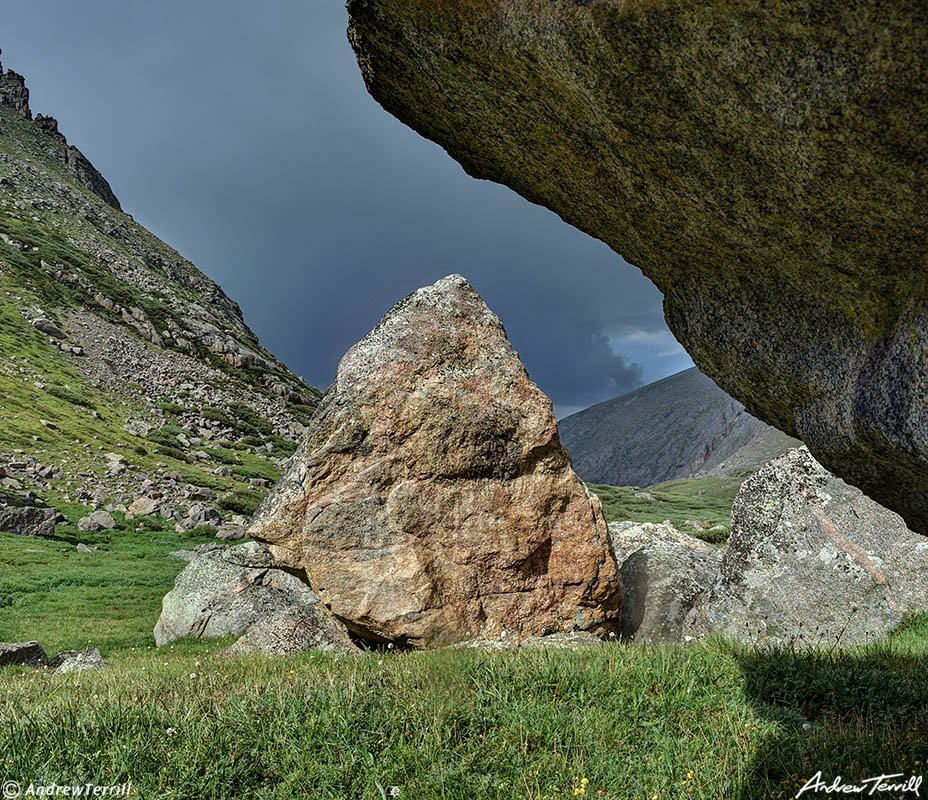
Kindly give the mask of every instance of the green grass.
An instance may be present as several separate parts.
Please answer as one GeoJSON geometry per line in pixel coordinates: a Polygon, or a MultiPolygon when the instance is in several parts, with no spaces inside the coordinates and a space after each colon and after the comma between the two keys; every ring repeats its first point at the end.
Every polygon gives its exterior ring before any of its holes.
{"type": "Polygon", "coordinates": [[[168,551],[190,548],[203,541],[215,541],[210,530],[195,535],[174,533],[173,524],[154,516],[126,523],[120,514],[115,514],[123,530],[96,533],[78,532],[72,521],[87,513],[88,509],[59,502],[72,524],[58,526],[55,540],[28,538],[0,533],[0,642],[39,639],[51,651],[87,646],[88,641],[106,652],[151,644],[151,630],[160,612],[161,599],[172,588],[174,579],[185,564],[165,556],[168,551]],[[77,542],[101,548],[96,553],[77,553],[77,542]]]}
{"type": "Polygon", "coordinates": [[[682,480],[659,484],[646,490],[654,500],[634,496],[643,490],[632,487],[617,487],[588,483],[589,488],[602,500],[605,517],[609,521],[661,522],[670,519],[677,528],[714,543],[724,542],[727,538],[730,525],[732,504],[744,477],[710,477],[706,478],[682,480]],[[695,529],[684,524],[687,520],[708,521],[711,527],[722,524],[726,531],[710,531],[706,529],[695,529]]]}
{"type": "Polygon", "coordinates": [[[579,652],[368,652],[354,658],[313,652],[285,659],[229,658],[219,653],[232,640],[179,641],[156,649],[151,632],[165,594],[184,565],[164,554],[211,539],[212,528],[180,536],[158,517],[129,521],[116,514],[121,530],[97,534],[78,533],[72,523],[87,509],[55,499],[70,521],[49,541],[0,534],[0,641],[38,639],[50,651],[97,646],[114,669],[61,677],[14,666],[0,671],[0,779],[43,782],[134,783],[143,798],[381,798],[397,785],[403,798],[454,800],[526,798],[766,798],[791,797],[819,768],[826,776],[864,777],[891,770],[921,772],[928,731],[928,617],[909,620],[889,640],[865,647],[822,653],[754,649],[713,639],[686,645],[643,646],[615,643],[579,652]],[[102,548],[93,554],[76,553],[78,540],[102,548]]]}
{"type": "Polygon", "coordinates": [[[890,771],[921,772],[928,729],[928,682],[924,681],[928,627],[923,619],[882,645],[852,651],[810,656],[790,652],[762,653],[713,640],[685,647],[608,645],[593,651],[490,653],[450,651],[362,655],[356,658],[313,653],[277,660],[254,657],[233,660],[218,653],[229,640],[184,642],[156,651],[142,647],[107,654],[115,669],[57,678],[17,667],[0,672],[0,747],[6,780],[132,782],[144,798],[381,798],[397,785],[403,798],[454,800],[578,797],[637,798],[790,798],[820,768],[825,776],[864,777],[890,771]]]}

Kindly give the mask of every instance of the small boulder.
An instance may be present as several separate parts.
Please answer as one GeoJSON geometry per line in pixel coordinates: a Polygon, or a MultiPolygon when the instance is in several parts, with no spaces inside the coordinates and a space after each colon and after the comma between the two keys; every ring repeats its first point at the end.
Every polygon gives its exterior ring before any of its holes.
{"type": "Polygon", "coordinates": [[[55,526],[59,519],[59,512],[53,508],[41,508],[29,506],[20,507],[8,506],[0,506],[0,531],[23,536],[36,536],[46,538],[52,538],[55,533],[55,526]]]}
{"type": "Polygon", "coordinates": [[[34,320],[32,324],[39,331],[55,339],[63,340],[67,338],[67,334],[57,325],[49,319],[40,317],[34,320]]]}
{"type": "Polygon", "coordinates": [[[247,533],[244,525],[230,525],[220,527],[216,533],[216,537],[224,541],[239,541],[247,537],[247,533]]]}
{"type": "Polygon", "coordinates": [[[142,421],[131,421],[122,427],[124,431],[132,435],[143,438],[151,434],[152,426],[142,421]]]}
{"type": "Polygon", "coordinates": [[[260,652],[270,656],[286,656],[309,650],[355,654],[360,652],[359,648],[352,642],[344,625],[338,622],[320,603],[316,603],[282,610],[258,620],[250,626],[244,635],[223,652],[230,655],[237,655],[255,652],[260,652]]]}
{"type": "Polygon", "coordinates": [[[99,649],[95,648],[91,648],[81,651],[70,650],[61,652],[48,662],[48,667],[53,670],[55,674],[65,674],[73,672],[79,672],[108,667],[99,649]]]}
{"type": "Polygon", "coordinates": [[[48,661],[46,652],[39,642],[35,641],[16,643],[0,643],[0,666],[18,665],[33,666],[44,666],[48,661]]]}
{"type": "Polygon", "coordinates": [[[624,591],[622,606],[621,631],[623,638],[639,641],[680,641],[683,636],[683,624],[696,599],[712,585],[719,574],[722,553],[719,548],[681,532],[669,524],[621,522],[609,524],[610,539],[616,560],[619,565],[624,591]]]}
{"type": "Polygon", "coordinates": [[[91,553],[98,552],[99,548],[97,547],[91,547],[86,545],[82,543],[78,543],[76,547],[76,551],[80,553],[91,553]]]}
{"type": "Polygon", "coordinates": [[[148,497],[143,496],[138,498],[129,506],[129,511],[136,517],[152,515],[157,510],[158,506],[157,502],[148,497]]]}
{"type": "Polygon", "coordinates": [[[267,548],[251,542],[228,549],[217,543],[210,544],[221,549],[201,552],[177,577],[174,588],[163,598],[162,613],[154,630],[156,643],[159,647],[181,636],[214,637],[243,632],[257,620],[288,608],[318,602],[318,598],[308,585],[290,573],[276,568],[267,548]]]}
{"type": "Polygon", "coordinates": [[[803,446],[772,461],[744,482],[733,505],[731,534],[716,582],[695,604],[686,621],[683,632],[694,637],[717,633],[751,643],[805,647],[847,646],[880,638],[901,622],[906,614],[928,611],[928,539],[907,529],[903,519],[825,470],[803,446]]]}
{"type": "Polygon", "coordinates": [[[112,530],[116,528],[116,523],[111,514],[104,510],[97,510],[79,520],[77,526],[79,531],[88,532],[97,532],[105,530],[112,530]]]}

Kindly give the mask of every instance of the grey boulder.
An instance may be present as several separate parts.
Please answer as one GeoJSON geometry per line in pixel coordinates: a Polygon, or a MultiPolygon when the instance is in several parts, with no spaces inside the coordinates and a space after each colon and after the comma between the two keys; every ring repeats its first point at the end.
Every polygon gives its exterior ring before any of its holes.
{"type": "Polygon", "coordinates": [[[39,642],[35,641],[15,643],[0,643],[0,666],[18,665],[35,666],[44,666],[47,662],[47,656],[44,649],[39,642]]]}
{"type": "Polygon", "coordinates": [[[161,646],[179,637],[214,637],[243,632],[258,620],[288,608],[315,603],[318,599],[308,584],[286,571],[276,568],[266,548],[253,541],[235,547],[204,551],[188,564],[176,579],[174,588],[164,597],[161,615],[154,629],[156,644],[161,646]]]}
{"type": "Polygon", "coordinates": [[[35,328],[41,332],[56,339],[63,340],[67,338],[67,334],[57,325],[47,318],[38,318],[32,323],[35,328]]]}
{"type": "Polygon", "coordinates": [[[857,644],[884,636],[908,614],[928,610],[928,539],[909,531],[900,516],[881,506],[824,469],[803,446],[773,460],[743,484],[732,509],[732,532],[717,581],[697,602],[685,622],[685,635],[702,636],[715,632],[750,643],[807,647],[857,644]]]}
{"type": "Polygon", "coordinates": [[[6,532],[17,535],[50,538],[54,536],[56,523],[59,517],[57,510],[52,508],[0,506],[0,531],[6,532]]]}
{"type": "Polygon", "coordinates": [[[111,530],[116,528],[116,523],[112,515],[104,510],[98,510],[80,519],[77,525],[78,530],[85,532],[97,532],[105,530],[111,530]]]}
{"type": "Polygon", "coordinates": [[[625,591],[622,604],[621,631],[623,638],[639,641],[678,641],[682,639],[684,622],[696,599],[715,583],[723,556],[720,548],[678,531],[670,523],[609,523],[610,539],[625,591]]]}
{"type": "Polygon", "coordinates": [[[344,625],[336,620],[319,602],[282,610],[258,620],[249,627],[245,634],[224,652],[230,656],[258,652],[271,656],[291,655],[309,650],[354,654],[360,652],[359,648],[352,642],[344,625]]]}

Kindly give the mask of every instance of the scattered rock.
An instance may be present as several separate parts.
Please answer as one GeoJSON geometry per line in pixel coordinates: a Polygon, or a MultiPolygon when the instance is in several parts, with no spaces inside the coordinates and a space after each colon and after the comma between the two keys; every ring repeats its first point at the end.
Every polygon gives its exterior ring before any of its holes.
{"type": "Polygon", "coordinates": [[[132,435],[143,438],[151,434],[152,426],[142,421],[132,421],[123,426],[124,431],[132,435]]]}
{"type": "Polygon", "coordinates": [[[685,633],[694,637],[716,632],[744,641],[778,645],[813,646],[851,645],[881,637],[902,620],[905,614],[928,611],[928,540],[908,530],[900,516],[884,508],[824,469],[803,446],[780,456],[744,482],[733,506],[731,535],[716,582],[697,602],[686,619],[685,633]]]}
{"type": "Polygon", "coordinates": [[[53,538],[55,531],[55,525],[60,517],[56,509],[51,508],[0,506],[0,531],[23,536],[36,536],[46,538],[53,538]]]}
{"type": "Polygon", "coordinates": [[[520,638],[576,629],[608,630],[616,625],[621,589],[599,500],[590,494],[570,467],[570,458],[559,439],[550,400],[532,383],[497,318],[465,279],[455,274],[406,297],[341,361],[336,379],[315,414],[306,440],[291,460],[283,478],[259,510],[248,533],[270,544],[275,559],[285,568],[304,572],[326,606],[353,631],[364,638],[420,646],[438,646],[511,628],[520,638]]]}
{"type": "Polygon", "coordinates": [[[76,551],[82,553],[91,553],[96,552],[100,549],[97,547],[91,547],[86,545],[82,543],[78,543],[76,547],[76,551]]]}
{"type": "Polygon", "coordinates": [[[47,655],[43,647],[36,641],[17,643],[0,643],[0,666],[18,665],[33,666],[44,666],[47,662],[47,655]]]}
{"type": "Polygon", "coordinates": [[[602,646],[604,642],[597,636],[587,631],[561,632],[539,637],[530,637],[520,640],[512,636],[497,638],[479,637],[452,645],[454,649],[465,648],[493,651],[505,651],[519,649],[561,649],[572,650],[602,646]]]}
{"type": "Polygon", "coordinates": [[[359,648],[352,642],[344,625],[333,618],[319,602],[280,611],[258,620],[249,627],[245,634],[223,652],[232,655],[261,652],[271,656],[286,656],[309,650],[350,654],[360,653],[359,648]]]}
{"type": "Polygon", "coordinates": [[[90,532],[98,532],[104,530],[111,530],[116,528],[116,522],[112,515],[106,511],[102,510],[97,510],[79,520],[77,526],[79,531],[90,532]]]}
{"type": "Polygon", "coordinates": [[[174,589],[163,598],[162,613],[154,630],[155,642],[159,647],[181,636],[214,637],[243,632],[256,621],[284,609],[318,602],[318,598],[308,585],[291,574],[274,566],[274,561],[265,547],[252,541],[232,548],[202,552],[177,576],[174,589]]]}
{"type": "Polygon", "coordinates": [[[713,584],[718,575],[722,554],[719,548],[678,531],[670,524],[621,522],[608,524],[615,559],[619,565],[624,591],[622,604],[621,631],[623,638],[639,641],[681,641],[684,620],[697,598],[713,584]]]}

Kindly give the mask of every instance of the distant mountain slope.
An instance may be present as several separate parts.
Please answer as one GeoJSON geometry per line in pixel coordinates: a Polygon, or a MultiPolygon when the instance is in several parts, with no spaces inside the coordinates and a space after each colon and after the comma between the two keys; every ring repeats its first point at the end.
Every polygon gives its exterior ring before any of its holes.
{"type": "Polygon", "coordinates": [[[244,321],[240,308],[218,285],[125,213],[110,185],[81,152],[67,142],[53,117],[32,114],[23,77],[0,66],[0,455],[0,505],[50,504],[72,516],[103,505],[120,512],[140,495],[153,502],[140,505],[149,521],[172,526],[178,523],[218,522],[250,513],[280,473],[280,466],[295,448],[320,396],[265,349],[244,321]]]}
{"type": "Polygon", "coordinates": [[[661,482],[700,475],[749,473],[795,444],[794,440],[748,414],[740,403],[726,394],[694,367],[575,414],[559,422],[561,438],[570,451],[576,471],[587,482],[620,486],[649,486],[661,482]]]}

